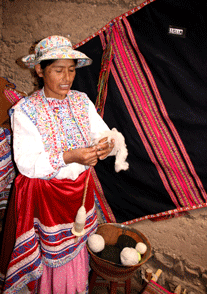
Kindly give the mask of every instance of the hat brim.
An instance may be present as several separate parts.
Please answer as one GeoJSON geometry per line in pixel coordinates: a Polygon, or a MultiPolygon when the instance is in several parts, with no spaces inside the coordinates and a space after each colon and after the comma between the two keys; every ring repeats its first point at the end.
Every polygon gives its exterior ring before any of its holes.
{"type": "Polygon", "coordinates": [[[79,68],[90,65],[92,63],[92,59],[91,59],[83,53],[79,51],[75,50],[74,50],[70,47],[61,47],[63,48],[59,48],[51,49],[45,52],[40,56],[37,57],[33,54],[28,55],[22,58],[22,60],[27,67],[30,68],[34,68],[37,63],[38,65],[41,61],[45,60],[62,59],[73,59],[77,60],[77,63],[76,68],[79,68]]]}

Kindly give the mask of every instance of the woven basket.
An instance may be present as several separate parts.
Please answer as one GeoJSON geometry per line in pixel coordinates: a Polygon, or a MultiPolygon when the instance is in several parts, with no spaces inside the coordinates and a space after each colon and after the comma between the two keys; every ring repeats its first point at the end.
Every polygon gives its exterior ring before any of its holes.
{"type": "Polygon", "coordinates": [[[137,243],[142,242],[146,244],[147,248],[146,254],[142,255],[141,261],[137,265],[131,266],[126,266],[102,259],[92,252],[88,246],[87,247],[91,257],[91,267],[95,270],[97,274],[105,279],[113,281],[125,280],[129,278],[136,270],[150,258],[151,254],[151,246],[148,240],[142,233],[135,229],[125,225],[113,223],[108,223],[99,225],[96,233],[101,235],[104,239],[106,245],[115,245],[117,241],[119,236],[123,234],[127,235],[133,238],[137,243]]]}

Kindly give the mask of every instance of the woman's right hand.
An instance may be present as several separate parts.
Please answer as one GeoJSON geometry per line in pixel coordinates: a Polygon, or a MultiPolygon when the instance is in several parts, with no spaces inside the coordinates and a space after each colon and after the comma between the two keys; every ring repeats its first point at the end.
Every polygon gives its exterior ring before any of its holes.
{"type": "Polygon", "coordinates": [[[97,164],[98,160],[97,151],[97,147],[95,146],[91,146],[93,147],[80,148],[67,151],[64,152],[63,157],[64,160],[66,164],[72,163],[75,162],[84,165],[90,166],[94,166],[97,164]]]}

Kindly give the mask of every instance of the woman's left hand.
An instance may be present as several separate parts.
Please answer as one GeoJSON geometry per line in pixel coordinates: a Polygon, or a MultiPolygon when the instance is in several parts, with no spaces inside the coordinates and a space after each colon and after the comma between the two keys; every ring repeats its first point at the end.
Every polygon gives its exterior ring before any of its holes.
{"type": "Polygon", "coordinates": [[[102,138],[98,143],[96,147],[97,147],[97,155],[100,160],[103,160],[104,159],[110,154],[114,147],[114,143],[115,141],[113,138],[110,143],[109,141],[108,143],[108,138],[106,137],[104,138],[102,138]]]}

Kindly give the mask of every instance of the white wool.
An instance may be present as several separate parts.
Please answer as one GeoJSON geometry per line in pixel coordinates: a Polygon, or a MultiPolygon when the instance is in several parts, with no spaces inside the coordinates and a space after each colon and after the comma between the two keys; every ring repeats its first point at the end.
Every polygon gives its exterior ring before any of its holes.
{"type": "Polygon", "coordinates": [[[105,241],[103,237],[101,235],[97,234],[92,234],[94,235],[89,236],[88,241],[88,245],[91,250],[96,253],[102,251],[105,247],[105,241]]]}
{"type": "Polygon", "coordinates": [[[109,155],[111,156],[114,155],[115,157],[115,171],[118,172],[122,170],[127,170],[129,167],[129,165],[127,161],[126,161],[128,154],[128,152],[127,147],[125,143],[125,139],[121,132],[118,132],[116,128],[111,129],[113,130],[106,131],[101,134],[99,138],[95,139],[93,143],[96,145],[97,143],[98,145],[99,140],[105,137],[109,138],[108,139],[108,143],[110,143],[113,138],[115,141],[115,145],[112,151],[109,155]]]}
{"type": "Polygon", "coordinates": [[[85,231],[84,229],[86,220],[86,211],[84,206],[81,206],[78,211],[77,213],[73,227],[71,231],[74,235],[78,237],[79,236],[80,236],[84,235],[85,231]]]}
{"type": "Polygon", "coordinates": [[[139,263],[139,257],[138,253],[135,248],[126,247],[121,251],[120,256],[121,262],[123,265],[130,266],[135,265],[139,263]]]}
{"type": "Polygon", "coordinates": [[[146,244],[145,244],[142,242],[138,242],[135,247],[135,248],[137,251],[138,252],[141,254],[144,254],[147,250],[147,248],[146,244]]]}
{"type": "Polygon", "coordinates": [[[84,206],[81,206],[78,211],[75,219],[74,229],[76,233],[81,233],[83,230],[85,225],[86,219],[86,210],[84,206]]]}
{"type": "Polygon", "coordinates": [[[76,219],[75,219],[78,223],[82,223],[85,222],[86,218],[86,210],[84,206],[81,206],[78,211],[76,217],[76,219]]]}

